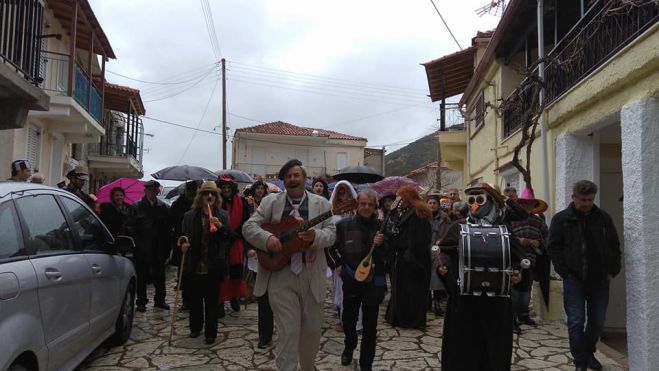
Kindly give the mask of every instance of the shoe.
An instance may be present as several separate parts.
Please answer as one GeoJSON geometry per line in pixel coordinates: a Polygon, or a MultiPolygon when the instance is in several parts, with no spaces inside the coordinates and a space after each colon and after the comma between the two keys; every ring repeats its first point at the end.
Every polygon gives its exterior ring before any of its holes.
{"type": "Polygon", "coordinates": [[[341,355],[341,364],[344,366],[350,365],[352,362],[353,356],[352,351],[348,353],[345,349],[341,355]]]}
{"type": "Polygon", "coordinates": [[[137,311],[142,313],[146,312],[146,306],[144,305],[137,305],[136,309],[137,311]]]}
{"type": "Polygon", "coordinates": [[[166,310],[170,310],[170,306],[165,302],[163,300],[162,302],[154,303],[154,308],[160,308],[166,310]]]}
{"type": "Polygon", "coordinates": [[[590,360],[587,366],[589,369],[596,370],[602,370],[603,367],[601,363],[596,359],[594,355],[590,358],[590,360]]]}
{"type": "Polygon", "coordinates": [[[266,341],[259,341],[257,345],[257,348],[260,349],[266,349],[270,343],[270,341],[264,342],[266,341]]]}
{"type": "Polygon", "coordinates": [[[200,336],[200,331],[191,331],[189,335],[190,338],[198,338],[196,337],[200,336]]]}
{"type": "Polygon", "coordinates": [[[216,339],[215,337],[206,337],[205,340],[205,344],[209,344],[209,345],[214,343],[216,339]]]}
{"type": "Polygon", "coordinates": [[[240,310],[240,302],[235,298],[234,298],[230,300],[230,304],[231,308],[234,312],[239,312],[240,310]]]}
{"type": "Polygon", "coordinates": [[[220,319],[225,317],[226,315],[226,314],[223,302],[222,304],[221,302],[218,307],[218,318],[220,319]]]}
{"type": "Polygon", "coordinates": [[[362,367],[360,365],[360,371],[371,371],[373,370],[372,366],[368,366],[362,367]]]}
{"type": "Polygon", "coordinates": [[[513,324],[512,332],[518,335],[521,335],[522,331],[518,324],[517,323],[513,324]]]}
{"type": "Polygon", "coordinates": [[[433,309],[433,311],[436,317],[440,317],[444,315],[446,313],[442,309],[439,303],[440,302],[434,302],[433,309]]]}
{"type": "Polygon", "coordinates": [[[523,316],[525,317],[519,317],[519,322],[526,325],[533,326],[537,326],[537,323],[532,319],[528,316],[523,316]]]}

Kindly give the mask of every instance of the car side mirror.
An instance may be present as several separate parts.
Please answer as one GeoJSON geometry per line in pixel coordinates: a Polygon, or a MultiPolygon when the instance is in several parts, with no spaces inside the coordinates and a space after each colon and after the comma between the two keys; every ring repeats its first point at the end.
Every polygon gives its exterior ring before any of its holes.
{"type": "Polygon", "coordinates": [[[115,242],[114,246],[116,251],[124,255],[129,252],[133,251],[135,247],[135,243],[132,237],[122,235],[114,236],[115,242]]]}

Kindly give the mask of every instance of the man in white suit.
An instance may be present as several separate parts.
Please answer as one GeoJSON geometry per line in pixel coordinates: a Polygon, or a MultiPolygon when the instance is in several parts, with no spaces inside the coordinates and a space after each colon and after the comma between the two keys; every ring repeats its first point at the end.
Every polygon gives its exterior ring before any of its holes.
{"type": "MultiPolygon", "coordinates": [[[[262,296],[267,290],[279,336],[275,350],[277,367],[282,371],[297,370],[298,362],[303,371],[315,370],[314,361],[319,348],[323,315],[322,304],[325,298],[326,261],[323,249],[333,245],[336,235],[336,229],[330,218],[312,228],[298,234],[299,238],[311,244],[306,251],[292,255],[288,265],[279,271],[269,271],[260,265],[254,292],[256,296],[262,296]]],[[[279,172],[279,178],[284,181],[286,192],[265,197],[256,211],[243,227],[243,235],[247,241],[257,249],[278,253],[282,248],[281,242],[277,237],[261,228],[263,223],[278,223],[283,217],[292,216],[307,221],[332,209],[326,198],[305,191],[306,173],[300,161],[294,159],[286,163],[279,172]]]]}

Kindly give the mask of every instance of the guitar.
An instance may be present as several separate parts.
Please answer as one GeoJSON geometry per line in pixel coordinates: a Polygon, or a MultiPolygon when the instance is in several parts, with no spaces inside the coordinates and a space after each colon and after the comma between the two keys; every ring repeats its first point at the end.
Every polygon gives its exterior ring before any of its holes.
{"type": "Polygon", "coordinates": [[[339,215],[357,209],[357,201],[354,199],[350,199],[339,204],[331,210],[321,214],[305,223],[293,217],[285,217],[278,223],[264,223],[261,228],[271,233],[279,239],[282,245],[282,250],[278,253],[256,249],[259,264],[264,268],[271,271],[278,271],[287,266],[291,255],[295,253],[305,251],[310,245],[298,238],[297,234],[309,229],[331,217],[335,214],[339,215]]]}
{"type": "MultiPolygon", "coordinates": [[[[374,273],[372,261],[372,254],[376,246],[374,243],[371,247],[365,258],[360,262],[355,271],[354,277],[356,281],[361,282],[367,282],[371,280],[374,273]]],[[[401,199],[397,198],[394,202],[391,207],[391,211],[388,213],[387,217],[383,222],[379,230],[380,233],[383,233],[389,220],[390,216],[398,207],[401,199]]]]}

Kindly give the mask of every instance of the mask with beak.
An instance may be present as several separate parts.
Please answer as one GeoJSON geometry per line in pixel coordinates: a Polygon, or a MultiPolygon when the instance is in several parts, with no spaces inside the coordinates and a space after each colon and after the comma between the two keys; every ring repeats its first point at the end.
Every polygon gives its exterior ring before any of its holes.
{"type": "Polygon", "coordinates": [[[467,202],[469,206],[469,212],[468,217],[470,223],[488,225],[494,225],[497,219],[500,215],[500,211],[493,199],[487,192],[479,190],[473,190],[467,194],[467,202]]]}

